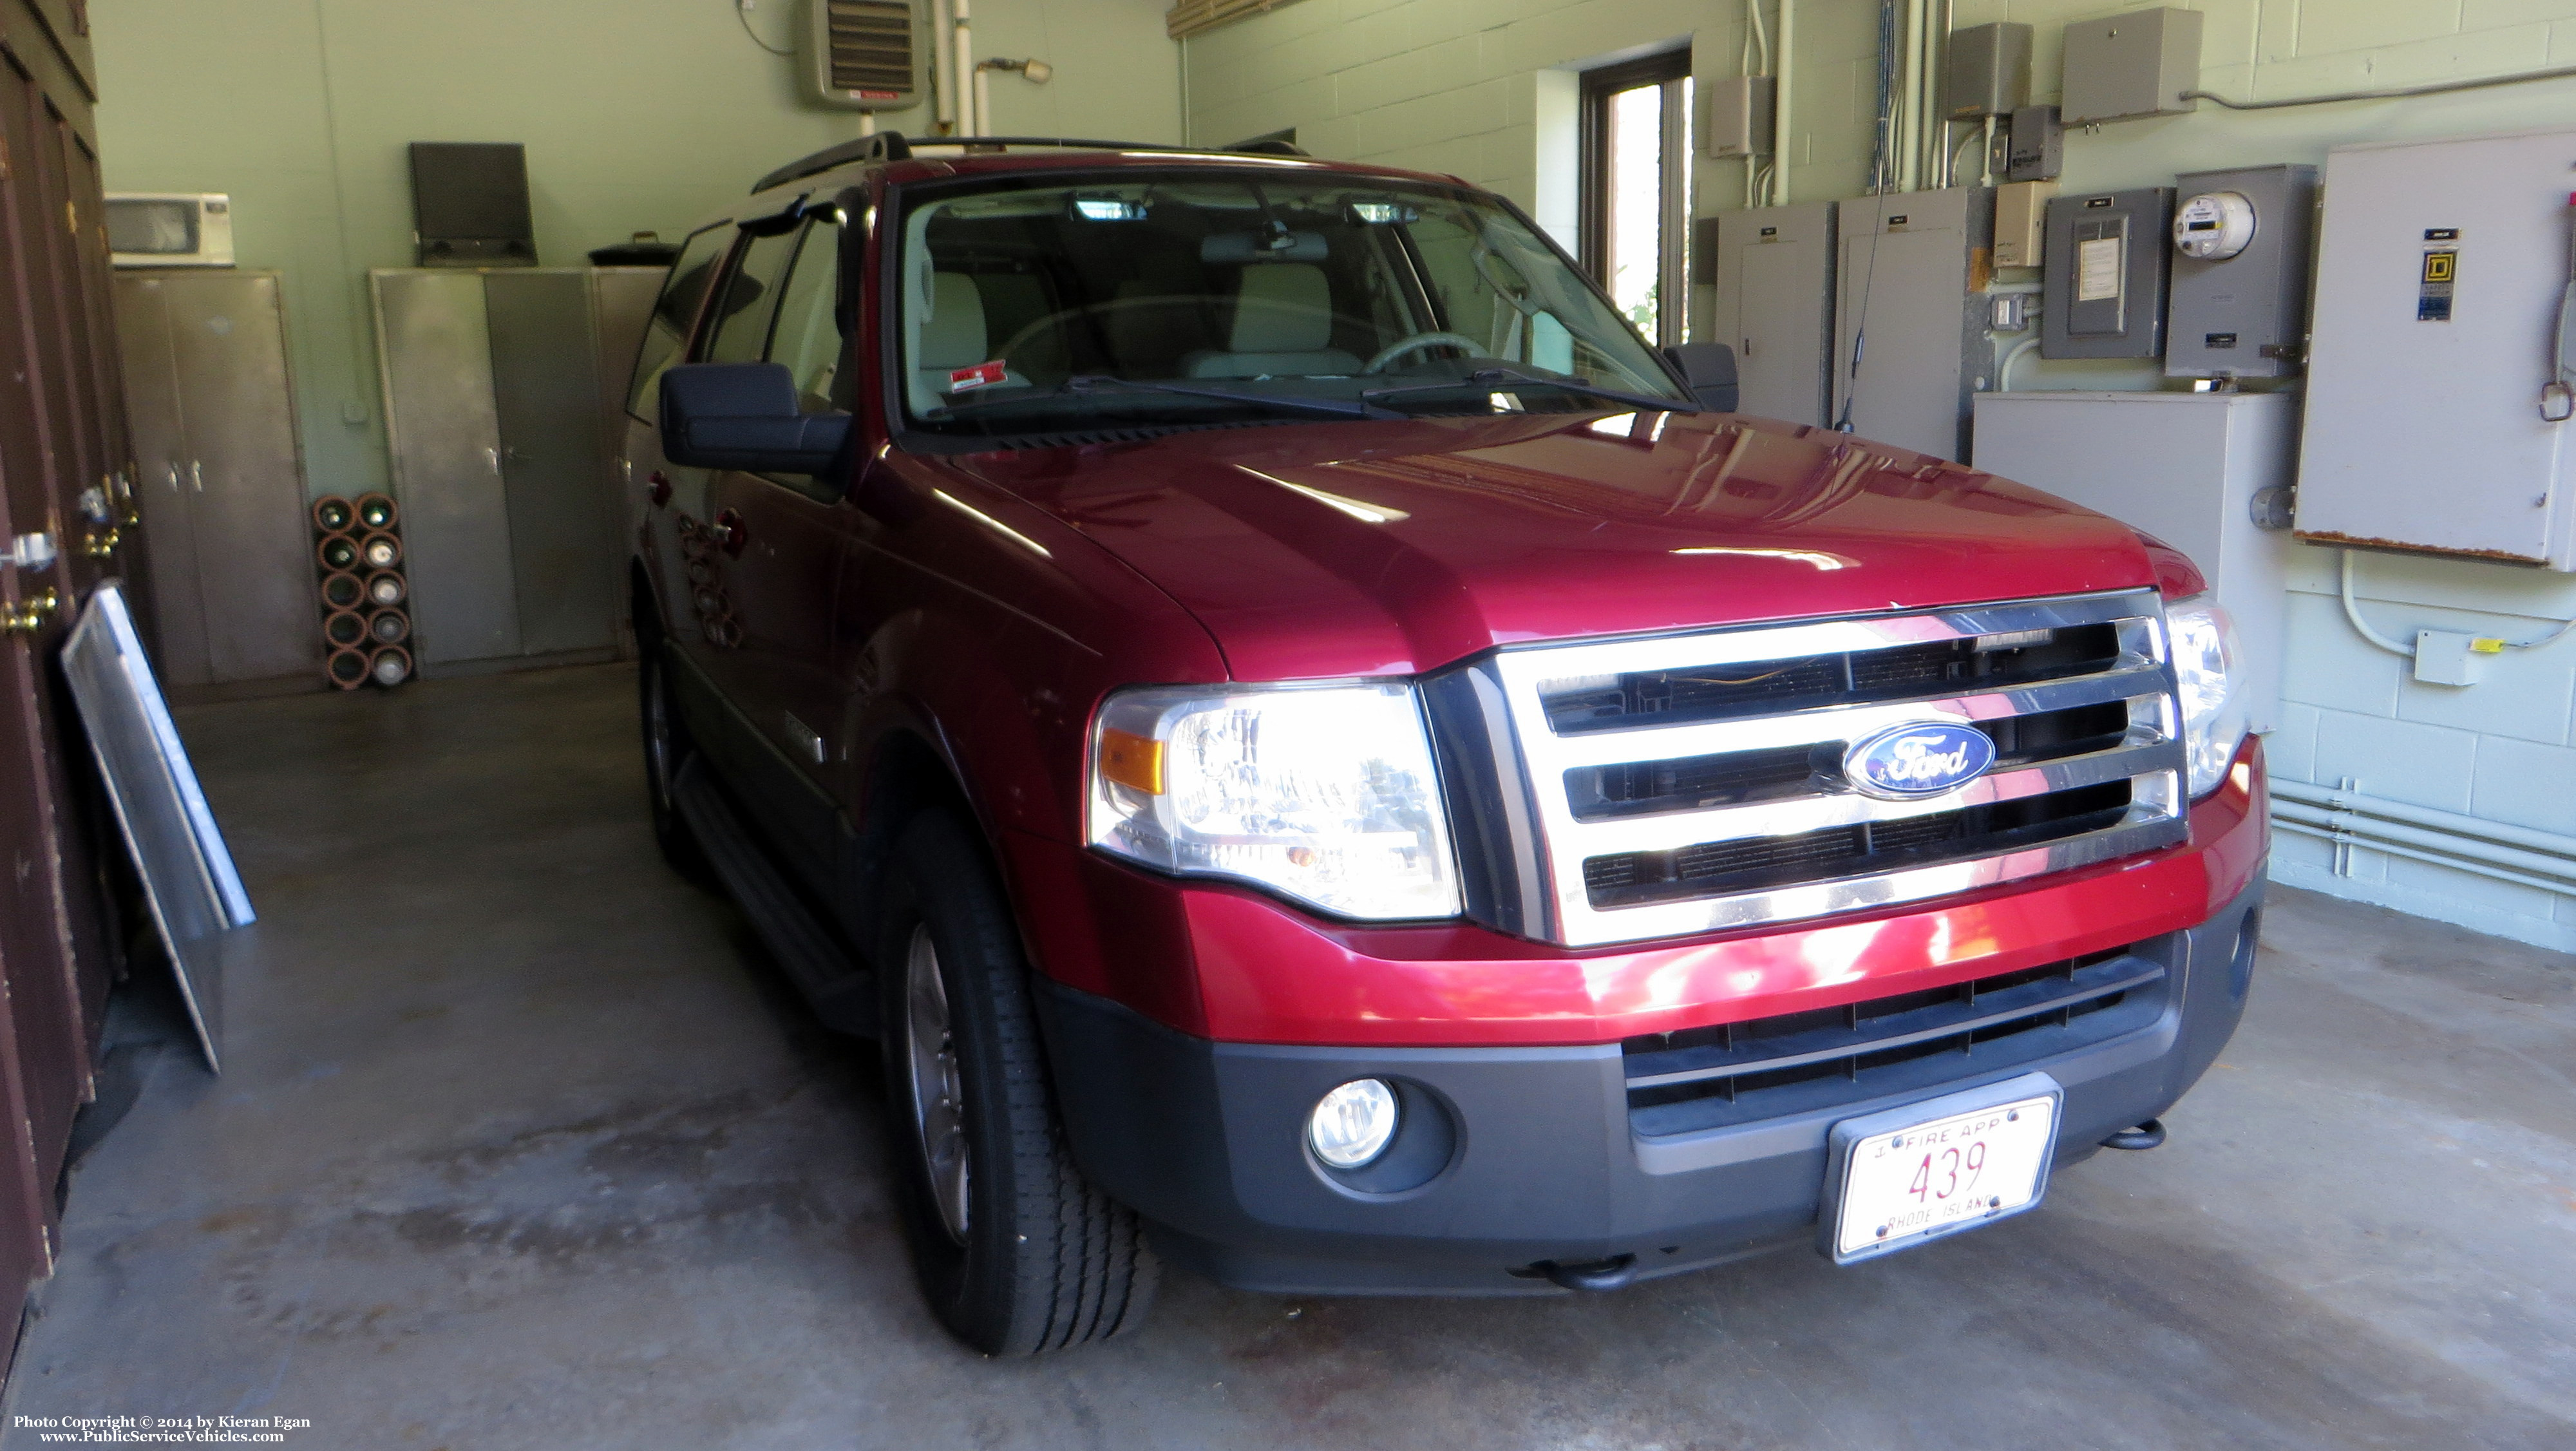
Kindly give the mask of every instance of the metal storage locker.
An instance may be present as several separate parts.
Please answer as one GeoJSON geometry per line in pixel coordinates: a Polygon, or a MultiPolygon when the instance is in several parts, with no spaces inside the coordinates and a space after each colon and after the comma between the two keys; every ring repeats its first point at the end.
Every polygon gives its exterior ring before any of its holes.
{"type": "Polygon", "coordinates": [[[604,443],[601,321],[591,269],[387,269],[372,273],[395,483],[404,506],[413,591],[416,656],[424,666],[527,663],[606,657],[617,643],[624,514],[604,443]]]}
{"type": "Polygon", "coordinates": [[[1974,393],[1984,386],[1991,353],[1981,295],[1991,277],[1991,188],[1959,188],[1845,200],[1836,211],[1840,246],[1833,373],[1833,418],[1838,422],[1848,413],[1852,430],[1861,437],[1953,460],[1965,460],[1965,434],[1974,393]]]}
{"type": "Polygon", "coordinates": [[[124,272],[115,278],[115,302],[136,462],[135,495],[144,518],[164,677],[175,688],[304,676],[319,684],[321,656],[305,515],[305,487],[288,370],[278,275],[272,271],[124,272]]]}
{"type": "Polygon", "coordinates": [[[1737,348],[1740,412],[1814,426],[1827,423],[1833,302],[1835,202],[1815,203],[1723,213],[1716,220],[1716,242],[1708,264],[1716,287],[1711,339],[1737,348]]]}
{"type": "Polygon", "coordinates": [[[423,667],[519,655],[521,647],[483,277],[478,271],[404,269],[372,272],[393,482],[401,503],[412,594],[414,657],[423,667]]]}

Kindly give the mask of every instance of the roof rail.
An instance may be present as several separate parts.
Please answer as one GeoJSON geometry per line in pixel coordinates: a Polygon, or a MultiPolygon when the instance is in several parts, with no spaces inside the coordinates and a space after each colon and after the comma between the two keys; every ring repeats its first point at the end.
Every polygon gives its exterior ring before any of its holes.
{"type": "Polygon", "coordinates": [[[901,132],[883,131],[842,143],[798,159],[761,177],[752,188],[754,194],[796,180],[858,161],[898,161],[910,158],[911,149],[906,137],[901,132]]]}
{"type": "Polygon", "coordinates": [[[1244,155],[1305,156],[1309,154],[1284,141],[1262,140],[1221,148],[1211,148],[1066,137],[1022,136],[946,136],[911,139],[899,132],[883,131],[817,152],[764,175],[753,189],[754,193],[854,162],[906,160],[919,148],[1006,149],[1013,146],[1112,151],[1141,151],[1215,156],[1244,155]]]}

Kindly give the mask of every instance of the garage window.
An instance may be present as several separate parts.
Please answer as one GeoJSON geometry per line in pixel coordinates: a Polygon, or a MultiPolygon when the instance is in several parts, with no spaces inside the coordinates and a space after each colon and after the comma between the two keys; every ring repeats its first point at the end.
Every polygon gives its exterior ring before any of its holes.
{"type": "Polygon", "coordinates": [[[1685,48],[1589,71],[1582,76],[1582,261],[1639,331],[1657,345],[1682,342],[1682,308],[1689,211],[1689,123],[1692,101],[1689,51],[1685,48]]]}

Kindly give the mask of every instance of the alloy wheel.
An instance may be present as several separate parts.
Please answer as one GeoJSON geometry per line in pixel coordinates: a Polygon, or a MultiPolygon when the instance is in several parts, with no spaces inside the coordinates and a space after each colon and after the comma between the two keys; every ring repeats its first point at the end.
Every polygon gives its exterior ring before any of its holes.
{"type": "Polygon", "coordinates": [[[926,924],[916,924],[910,941],[906,964],[905,1039],[916,1137],[941,1223],[953,1241],[963,1246],[968,1226],[968,1148],[961,1083],[946,994],[936,949],[926,924]]]}

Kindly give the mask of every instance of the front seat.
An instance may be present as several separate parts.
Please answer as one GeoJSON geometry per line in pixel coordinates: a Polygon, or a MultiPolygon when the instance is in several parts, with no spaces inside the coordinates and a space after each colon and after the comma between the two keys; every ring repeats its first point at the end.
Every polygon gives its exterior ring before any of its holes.
{"type": "Polygon", "coordinates": [[[1330,347],[1334,321],[1328,279],[1321,268],[1311,264],[1279,262],[1245,265],[1241,270],[1226,351],[1197,351],[1184,359],[1185,376],[1197,378],[1237,378],[1282,375],[1346,376],[1358,373],[1362,361],[1351,353],[1330,347]]]}
{"type": "MultiPolygon", "coordinates": [[[[953,371],[990,361],[990,342],[981,294],[971,274],[941,270],[933,274],[931,309],[923,322],[915,361],[917,386],[923,396],[935,399],[950,393],[950,376],[953,371]]],[[[1015,373],[1006,373],[1004,383],[1019,385],[1026,381],[1015,373]]]]}

